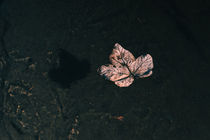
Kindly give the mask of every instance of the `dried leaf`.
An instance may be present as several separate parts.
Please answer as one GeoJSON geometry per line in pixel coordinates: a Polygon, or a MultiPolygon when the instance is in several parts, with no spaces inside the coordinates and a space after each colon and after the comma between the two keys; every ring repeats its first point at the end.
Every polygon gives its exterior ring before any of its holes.
{"type": "Polygon", "coordinates": [[[125,116],[114,116],[111,118],[121,121],[123,121],[124,117],[125,116]]]}
{"type": "Polygon", "coordinates": [[[133,63],[135,61],[135,57],[127,50],[123,48],[120,44],[116,43],[111,55],[110,54],[109,58],[112,64],[116,66],[117,67],[122,65],[123,64],[130,66],[132,62],[133,63]]]}
{"type": "Polygon", "coordinates": [[[137,76],[141,78],[150,76],[152,74],[152,70],[154,66],[153,63],[153,61],[151,55],[148,54],[144,56],[139,56],[131,66],[129,67],[135,76],[137,77],[137,76]]]}
{"type": "Polygon", "coordinates": [[[129,51],[123,48],[120,44],[116,43],[112,52],[110,56],[109,55],[110,62],[113,64],[102,65],[98,70],[99,74],[105,77],[105,79],[107,79],[114,82],[117,86],[122,87],[127,87],[133,83],[134,79],[134,77],[137,77],[142,78],[150,76],[152,74],[152,70],[154,66],[153,63],[153,61],[151,55],[148,54],[144,56],[139,56],[136,60],[135,57],[129,51]]]}

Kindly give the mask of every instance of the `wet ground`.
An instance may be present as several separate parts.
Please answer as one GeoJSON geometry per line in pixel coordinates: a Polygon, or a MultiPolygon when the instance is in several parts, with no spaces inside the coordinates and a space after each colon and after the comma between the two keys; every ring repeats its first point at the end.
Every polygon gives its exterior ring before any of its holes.
{"type": "Polygon", "coordinates": [[[141,140],[210,140],[210,97],[209,93],[210,49],[210,41],[209,37],[210,29],[210,2],[204,0],[190,1],[186,0],[168,1],[158,1],[148,0],[130,1],[126,0],[116,1],[94,1],[48,0],[23,0],[19,1],[13,0],[8,1],[4,0],[0,4],[0,133],[0,140],[141,140]],[[116,42],[120,43],[124,48],[132,52],[135,57],[149,53],[153,57],[154,63],[153,75],[143,79],[136,79],[132,85],[126,88],[121,88],[106,80],[97,73],[97,68],[105,64],[110,63],[108,58],[116,42]]]}

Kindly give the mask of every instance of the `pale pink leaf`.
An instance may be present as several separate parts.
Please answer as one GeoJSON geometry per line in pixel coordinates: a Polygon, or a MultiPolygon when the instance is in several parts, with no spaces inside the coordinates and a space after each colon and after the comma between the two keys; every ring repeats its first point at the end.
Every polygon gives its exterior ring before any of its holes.
{"type": "Polygon", "coordinates": [[[120,87],[126,87],[130,86],[133,82],[134,81],[134,77],[132,76],[131,76],[127,77],[127,78],[116,81],[115,82],[116,85],[120,87]]]}
{"type": "Polygon", "coordinates": [[[120,66],[125,65],[130,66],[132,62],[136,61],[135,60],[135,57],[127,50],[123,48],[120,44],[116,43],[112,52],[110,56],[109,57],[111,63],[117,67],[120,66]]]}
{"type": "Polygon", "coordinates": [[[134,75],[139,77],[141,78],[150,76],[152,74],[152,70],[154,66],[153,63],[153,61],[151,55],[148,54],[144,56],[143,55],[138,57],[135,62],[133,62],[130,68],[134,75]]]}
{"type": "Polygon", "coordinates": [[[101,66],[98,70],[99,74],[103,76],[107,79],[114,82],[117,86],[122,87],[126,87],[130,86],[133,82],[134,81],[134,77],[138,77],[142,78],[150,76],[152,74],[152,70],[154,66],[153,63],[153,61],[151,55],[148,54],[144,56],[139,56],[135,61],[135,57],[127,50],[123,48],[120,44],[116,43],[114,48],[110,56],[109,57],[112,64],[104,65],[101,66]]]}
{"type": "Polygon", "coordinates": [[[130,73],[129,72],[127,68],[125,67],[117,67],[119,68],[114,67],[114,65],[109,64],[107,65],[102,65],[99,70],[100,74],[101,75],[105,76],[106,79],[113,81],[113,82],[124,78],[129,76],[130,73]]]}

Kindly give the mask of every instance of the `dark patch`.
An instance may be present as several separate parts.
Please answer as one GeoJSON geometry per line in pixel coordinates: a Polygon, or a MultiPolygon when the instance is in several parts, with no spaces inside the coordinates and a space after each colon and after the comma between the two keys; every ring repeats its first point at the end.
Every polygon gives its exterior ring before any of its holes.
{"type": "Polygon", "coordinates": [[[143,75],[148,75],[150,73],[151,69],[150,69],[146,71],[143,75]]]}
{"type": "Polygon", "coordinates": [[[190,49],[194,48],[197,53],[200,54],[197,56],[201,57],[202,62],[203,61],[209,60],[206,57],[204,50],[202,49],[202,45],[200,45],[193,33],[191,29],[190,29],[188,24],[186,23],[190,22],[186,20],[188,20],[188,17],[183,15],[185,15],[185,13],[184,13],[178,8],[174,2],[170,1],[170,2],[166,4],[168,5],[166,7],[162,7],[161,5],[161,9],[163,9],[165,13],[171,17],[176,24],[178,31],[179,29],[181,33],[182,32],[186,39],[187,40],[190,42],[191,42],[195,45],[192,47],[188,49],[190,49]]]}
{"type": "Polygon", "coordinates": [[[23,135],[25,133],[20,129],[22,128],[15,123],[16,122],[11,121],[11,124],[14,129],[19,133],[17,134],[23,135]]]}
{"type": "Polygon", "coordinates": [[[88,61],[86,60],[79,60],[74,56],[65,50],[63,49],[59,49],[58,53],[59,61],[59,66],[54,68],[50,69],[49,74],[50,79],[60,84],[62,87],[67,88],[69,87],[72,82],[79,80],[85,77],[90,70],[90,65],[88,61]]]}

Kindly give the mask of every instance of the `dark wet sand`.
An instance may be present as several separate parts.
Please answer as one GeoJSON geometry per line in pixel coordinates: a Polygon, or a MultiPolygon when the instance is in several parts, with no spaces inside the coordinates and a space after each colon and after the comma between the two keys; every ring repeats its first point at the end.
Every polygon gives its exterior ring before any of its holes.
{"type": "Polygon", "coordinates": [[[94,1],[48,0],[12,0],[8,1],[4,0],[0,4],[0,140],[121,140],[210,140],[210,96],[209,92],[210,50],[210,9],[210,1],[191,1],[187,0],[167,1],[142,0],[136,1],[123,0],[111,1],[94,1]],[[132,52],[135,57],[149,53],[153,57],[154,63],[153,75],[143,79],[136,79],[132,85],[126,88],[120,88],[102,77],[97,72],[97,68],[102,65],[110,63],[108,58],[116,42],[120,43],[124,48],[132,52]]]}

